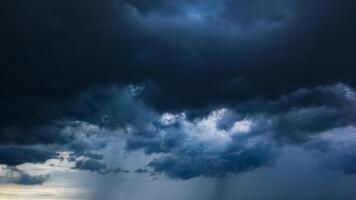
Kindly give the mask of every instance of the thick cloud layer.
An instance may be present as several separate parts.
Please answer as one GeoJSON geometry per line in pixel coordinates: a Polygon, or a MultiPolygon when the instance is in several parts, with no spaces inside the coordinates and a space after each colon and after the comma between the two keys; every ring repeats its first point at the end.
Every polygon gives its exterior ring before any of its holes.
{"type": "Polygon", "coordinates": [[[216,176],[239,172],[271,164],[276,155],[276,150],[284,146],[297,145],[302,147],[315,149],[326,155],[333,152],[333,166],[351,173],[354,160],[353,153],[349,155],[345,152],[355,152],[350,146],[354,131],[344,127],[354,127],[356,122],[355,115],[355,104],[356,96],[354,90],[345,85],[339,84],[333,86],[319,87],[309,90],[299,90],[284,96],[277,100],[263,103],[256,101],[249,102],[230,110],[224,109],[212,112],[207,117],[190,121],[183,115],[164,114],[161,119],[162,127],[149,129],[157,130],[158,134],[153,134],[134,136],[128,140],[128,149],[144,148],[145,153],[162,153],[167,154],[153,161],[148,165],[157,172],[164,172],[172,177],[189,178],[202,175],[207,176],[216,176]],[[338,129],[346,130],[344,137],[350,140],[345,147],[338,145],[326,145],[330,142],[334,143],[338,141],[326,135],[334,134],[341,134],[338,129]],[[327,143],[324,137],[328,138],[327,143]],[[324,143],[323,148],[319,147],[324,143]]]}
{"type": "MultiPolygon", "coordinates": [[[[172,178],[188,179],[199,176],[225,176],[229,174],[245,172],[260,167],[272,165],[280,150],[283,146],[295,145],[323,152],[341,152],[334,153],[332,158],[325,159],[322,152],[320,158],[325,160],[326,166],[343,170],[347,173],[353,173],[352,167],[352,155],[343,155],[344,151],[353,151],[352,148],[342,148],[338,145],[327,145],[331,142],[338,142],[332,138],[325,141],[324,137],[340,128],[355,127],[356,99],[355,90],[344,84],[338,84],[309,89],[301,89],[284,95],[277,99],[262,102],[259,98],[230,107],[213,110],[207,115],[203,114],[195,115],[193,110],[179,113],[165,113],[161,114],[144,104],[140,99],[140,92],[146,89],[132,86],[119,89],[113,88],[90,92],[80,96],[80,102],[87,102],[77,106],[79,114],[71,114],[72,119],[80,119],[86,121],[68,122],[63,122],[52,144],[24,146],[20,144],[2,146],[0,160],[2,164],[14,166],[29,162],[34,163],[42,163],[48,160],[57,158],[67,160],[73,163],[72,169],[82,170],[104,174],[128,173],[128,171],[114,166],[108,167],[103,160],[103,155],[94,152],[105,148],[112,139],[126,140],[126,151],[133,151],[142,150],[148,155],[160,155],[153,160],[143,169],[138,169],[137,173],[164,174],[172,178]],[[71,152],[68,158],[63,158],[60,153],[67,151],[71,152]],[[83,109],[87,107],[91,110],[83,109]]],[[[347,129],[349,133],[354,129],[347,129]]]]}
{"type": "Polygon", "coordinates": [[[0,162],[1,164],[5,164],[9,166],[14,166],[29,162],[32,163],[42,163],[52,158],[55,158],[56,154],[52,151],[48,150],[44,147],[33,147],[11,146],[1,146],[0,151],[0,162]]]}
{"type": "Polygon", "coordinates": [[[356,120],[355,74],[356,32],[355,2],[346,0],[336,1],[328,0],[302,1],[222,0],[191,0],[175,1],[171,0],[139,1],[135,0],[73,1],[16,1],[5,0],[0,3],[0,22],[4,30],[0,33],[0,91],[0,164],[15,166],[25,163],[43,163],[49,159],[61,159],[61,152],[70,152],[73,168],[102,174],[128,172],[116,166],[110,167],[103,162],[104,156],[100,153],[112,138],[126,140],[126,152],[140,151],[157,157],[137,172],[162,173],[172,178],[188,179],[198,176],[223,176],[233,173],[238,173],[273,164],[273,160],[284,146],[295,145],[316,150],[328,166],[342,170],[347,173],[354,173],[355,154],[352,148],[339,146],[337,137],[325,139],[326,135],[336,134],[341,129],[348,133],[353,133],[356,120]]]}
{"type": "Polygon", "coordinates": [[[181,109],[211,105],[231,103],[244,99],[259,96],[273,97],[298,88],[343,82],[354,85],[352,76],[355,50],[354,27],[355,18],[353,10],[355,6],[352,1],[275,1],[267,3],[262,1],[154,1],[157,3],[144,3],[145,1],[77,1],[68,2],[56,1],[49,2],[7,1],[2,2],[4,31],[1,36],[3,45],[1,83],[3,94],[1,109],[7,114],[2,123],[8,125],[20,120],[23,125],[57,117],[65,101],[84,88],[112,83],[143,82],[150,81],[153,87],[148,93],[148,100],[159,109],[181,109]]]}

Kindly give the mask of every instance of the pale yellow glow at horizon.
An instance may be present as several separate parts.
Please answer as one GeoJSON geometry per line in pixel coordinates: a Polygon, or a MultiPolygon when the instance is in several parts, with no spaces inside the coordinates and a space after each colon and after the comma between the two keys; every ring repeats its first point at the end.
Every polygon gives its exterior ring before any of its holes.
{"type": "Polygon", "coordinates": [[[87,195],[85,191],[77,188],[73,188],[60,186],[50,185],[28,186],[9,184],[5,185],[1,185],[0,194],[0,200],[36,200],[40,199],[53,200],[84,200],[87,195]]]}

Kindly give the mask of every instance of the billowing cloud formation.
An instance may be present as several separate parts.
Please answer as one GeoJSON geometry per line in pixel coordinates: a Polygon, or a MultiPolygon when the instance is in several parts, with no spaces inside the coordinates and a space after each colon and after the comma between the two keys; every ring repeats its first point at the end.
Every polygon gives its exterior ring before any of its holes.
{"type": "Polygon", "coordinates": [[[254,125],[248,120],[243,120],[235,122],[232,128],[228,130],[218,129],[216,125],[218,120],[225,114],[226,110],[221,110],[215,111],[205,118],[199,119],[192,121],[187,120],[184,114],[180,115],[164,114],[160,119],[159,125],[151,128],[156,133],[136,135],[138,130],[131,130],[132,136],[128,139],[126,149],[129,150],[143,149],[147,154],[162,153],[166,155],[153,160],[148,166],[157,172],[166,172],[170,177],[187,179],[198,176],[223,176],[230,173],[237,173],[248,170],[268,164],[272,156],[271,144],[269,142],[268,137],[249,134],[254,125]]]}
{"type": "MultiPolygon", "coordinates": [[[[207,115],[193,111],[187,111],[179,113],[165,113],[161,114],[153,110],[141,101],[139,93],[146,89],[132,86],[119,89],[112,88],[83,94],[79,98],[81,103],[77,113],[71,115],[72,120],[83,120],[75,122],[64,122],[57,138],[69,138],[56,141],[50,145],[42,146],[35,145],[26,147],[19,145],[3,146],[1,150],[1,163],[13,166],[28,162],[35,163],[40,163],[52,158],[60,158],[58,152],[68,151],[72,152],[67,160],[75,163],[72,169],[85,170],[102,174],[128,172],[127,170],[109,168],[102,162],[103,156],[94,152],[105,148],[108,142],[114,138],[126,141],[126,151],[132,151],[143,150],[146,154],[159,155],[146,166],[151,170],[143,169],[137,172],[163,173],[173,178],[187,179],[198,176],[223,176],[233,173],[238,173],[273,164],[273,160],[278,156],[278,149],[291,145],[299,145],[320,150],[319,146],[323,143],[325,132],[332,132],[340,128],[355,126],[356,97],[355,92],[352,88],[344,84],[338,84],[329,86],[317,87],[310,89],[300,89],[291,93],[284,95],[277,99],[268,101],[258,98],[229,107],[213,110],[207,115]],[[27,150],[27,154],[15,152],[27,150]],[[81,109],[89,106],[91,110],[81,109]],[[10,156],[14,154],[19,156],[10,156]]],[[[335,153],[334,165],[351,173],[346,165],[353,160],[335,153]]],[[[324,151],[344,152],[337,146],[326,146],[324,151]]]]}
{"type": "Polygon", "coordinates": [[[335,137],[323,138],[330,133],[335,134],[341,129],[351,133],[355,124],[355,51],[355,2],[344,0],[288,1],[237,0],[179,1],[167,0],[143,1],[129,0],[28,2],[4,0],[0,4],[0,22],[5,30],[0,33],[1,50],[0,59],[0,164],[15,166],[25,163],[42,163],[49,159],[60,158],[60,152],[70,152],[74,168],[105,174],[118,171],[104,164],[101,152],[112,138],[126,140],[126,151],[142,151],[146,154],[156,156],[146,167],[148,172],[165,174],[170,177],[186,179],[198,176],[222,176],[232,173],[239,173],[271,164],[281,148],[287,145],[296,145],[313,149],[324,155],[332,154],[326,164],[353,174],[354,149],[342,146],[335,137]]]}

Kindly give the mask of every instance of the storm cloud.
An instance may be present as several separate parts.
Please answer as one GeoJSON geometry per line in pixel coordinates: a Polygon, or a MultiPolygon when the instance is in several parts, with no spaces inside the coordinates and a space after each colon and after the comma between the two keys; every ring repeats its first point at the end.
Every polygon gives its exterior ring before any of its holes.
{"type": "MultiPolygon", "coordinates": [[[[224,0],[185,0],[181,1],[165,0],[143,1],[131,0],[17,1],[5,0],[0,3],[0,22],[3,27],[0,36],[0,164],[16,166],[26,163],[43,163],[51,159],[61,159],[61,153],[70,152],[73,169],[88,171],[102,174],[129,173],[126,169],[115,166],[106,166],[103,151],[114,140],[124,141],[126,153],[140,152],[154,157],[137,173],[162,174],[175,179],[189,179],[200,176],[219,177],[245,172],[272,165],[284,146],[295,146],[315,152],[325,166],[351,174],[355,173],[355,149],[343,144],[336,135],[344,131],[348,133],[346,138],[352,138],[356,121],[355,68],[356,60],[356,25],[355,2],[346,0],[335,1],[329,0],[302,1],[224,0]]],[[[41,184],[47,177],[31,177],[24,175],[18,182],[41,184]]]]}

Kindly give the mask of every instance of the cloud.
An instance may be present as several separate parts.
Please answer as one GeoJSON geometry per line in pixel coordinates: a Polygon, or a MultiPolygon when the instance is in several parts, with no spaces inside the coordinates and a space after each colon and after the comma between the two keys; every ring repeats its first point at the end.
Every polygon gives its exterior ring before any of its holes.
{"type": "MultiPolygon", "coordinates": [[[[134,131],[131,136],[127,141],[126,149],[130,151],[143,149],[146,154],[163,154],[149,163],[148,167],[152,169],[154,173],[163,173],[172,178],[188,179],[199,176],[224,176],[233,173],[237,173],[272,164],[274,157],[273,143],[268,138],[268,136],[255,135],[249,133],[254,126],[253,122],[246,120],[235,121],[234,125],[227,130],[217,128],[218,122],[222,119],[225,113],[231,113],[224,109],[214,111],[204,118],[189,121],[184,114],[175,115],[165,113],[158,119],[161,125],[151,129],[156,130],[156,134],[136,135],[134,131]]],[[[138,173],[145,172],[139,169],[138,173]]]]}
{"type": "Polygon", "coordinates": [[[5,168],[4,168],[7,172],[5,177],[0,177],[5,180],[6,183],[11,183],[21,185],[41,185],[50,179],[50,175],[46,174],[47,175],[31,175],[15,167],[7,167],[5,168]]]}
{"type": "Polygon", "coordinates": [[[355,161],[356,163],[356,149],[354,145],[356,138],[356,132],[355,126],[347,126],[345,127],[335,128],[324,132],[320,137],[313,137],[308,143],[307,148],[316,154],[317,154],[322,164],[330,169],[337,170],[342,172],[346,174],[356,174],[355,161]]]}
{"type": "MultiPolygon", "coordinates": [[[[100,129],[97,125],[81,122],[65,122],[62,129],[57,131],[55,138],[65,138],[56,140],[52,144],[48,144],[20,145],[22,144],[4,145],[0,145],[0,164],[5,164],[9,166],[15,166],[27,163],[43,163],[51,159],[62,159],[61,154],[63,152],[70,152],[70,156],[69,160],[75,160],[80,157],[83,157],[98,160],[103,160],[103,155],[92,152],[105,148],[108,141],[112,137],[113,133],[105,129],[100,129]],[[101,138],[98,136],[105,136],[101,138]]],[[[31,135],[35,137],[39,135],[31,135]]]]}
{"type": "Polygon", "coordinates": [[[18,124],[18,127],[9,128],[3,127],[3,132],[0,132],[1,143],[0,150],[0,164],[17,165],[28,162],[37,163],[41,163],[47,160],[58,156],[57,152],[62,152],[67,151],[72,152],[74,157],[78,157],[82,156],[98,160],[103,159],[103,155],[93,153],[93,151],[97,151],[105,148],[108,142],[113,138],[119,138],[122,131],[119,129],[123,129],[131,123],[140,124],[140,121],[134,120],[144,120],[150,116],[148,111],[140,102],[135,100],[133,92],[135,88],[128,87],[120,88],[115,87],[95,90],[91,90],[83,94],[76,97],[76,99],[60,112],[66,113],[62,117],[54,118],[51,123],[44,122],[35,126],[31,125],[25,128],[18,124]]]}
{"type": "Polygon", "coordinates": [[[148,3],[140,1],[116,1],[86,2],[79,0],[68,2],[55,1],[38,3],[21,1],[17,4],[7,0],[1,3],[7,31],[2,32],[3,43],[1,87],[3,92],[2,108],[2,127],[15,127],[41,123],[66,116],[65,109],[75,96],[89,88],[118,84],[140,84],[149,82],[154,86],[146,92],[146,101],[161,111],[180,110],[210,106],[221,106],[260,96],[272,98],[303,87],[310,87],[338,82],[344,82],[354,86],[353,69],[354,57],[353,32],[354,12],[352,12],[353,2],[347,1],[284,1],[274,0],[268,4],[263,1],[156,1],[148,3]],[[192,18],[200,16],[208,18],[199,24],[191,24],[192,18]],[[148,15],[141,14],[129,9],[127,4],[148,15]],[[267,28],[275,23],[284,25],[272,29],[267,28]],[[168,9],[166,16],[154,15],[168,9]],[[18,41],[25,41],[26,47],[22,48],[18,41]],[[332,13],[329,8],[337,8],[332,13]],[[67,11],[67,15],[63,15],[63,9],[67,11]],[[178,9],[175,13],[169,8],[178,9]],[[82,71],[86,71],[86,75],[82,76],[82,71]],[[32,29],[31,34],[25,31],[32,29]],[[214,85],[207,89],[206,85],[214,85]]]}
{"type": "Polygon", "coordinates": [[[99,174],[107,174],[111,172],[111,170],[107,169],[107,167],[106,165],[95,160],[90,159],[88,160],[79,160],[75,162],[75,166],[71,168],[73,169],[86,170],[91,172],[95,172],[99,174]]]}
{"type": "Polygon", "coordinates": [[[30,176],[32,175],[22,173],[20,176],[14,179],[13,183],[21,185],[41,185],[48,180],[50,176],[48,175],[38,175],[30,176]]]}
{"type": "MultiPolygon", "coordinates": [[[[217,109],[202,109],[196,115],[194,110],[188,110],[184,112],[170,112],[160,113],[140,100],[141,96],[137,92],[146,89],[132,86],[120,89],[114,88],[95,91],[91,91],[78,97],[81,106],[61,123],[63,128],[57,132],[56,138],[65,138],[47,146],[35,145],[29,146],[25,149],[20,145],[2,147],[3,153],[1,163],[13,166],[28,162],[33,163],[40,163],[52,158],[60,158],[58,153],[66,151],[71,152],[70,162],[74,162],[73,169],[88,171],[103,174],[129,172],[120,168],[108,167],[105,163],[101,150],[105,149],[111,140],[122,140],[126,142],[125,150],[129,152],[136,151],[142,151],[148,155],[156,155],[155,159],[150,161],[146,167],[156,174],[163,174],[173,178],[187,179],[200,176],[214,177],[243,172],[266,166],[272,165],[281,148],[290,145],[296,145],[303,147],[311,144],[315,137],[322,137],[325,131],[355,125],[355,101],[356,97],[354,89],[347,85],[341,84],[317,87],[309,89],[300,89],[284,95],[276,99],[270,100],[256,98],[233,106],[217,109]],[[16,152],[28,150],[34,154],[21,154],[16,152]],[[27,156],[9,157],[13,153],[27,156]]],[[[341,154],[336,154],[336,158],[342,158],[341,154]]],[[[342,164],[343,160],[336,162],[342,164]]],[[[320,143],[315,143],[316,148],[320,143]]]]}
{"type": "MultiPolygon", "coordinates": [[[[81,0],[41,2],[4,0],[0,3],[1,23],[4,28],[0,35],[1,48],[0,61],[0,163],[14,166],[25,163],[42,163],[57,156],[58,152],[70,151],[75,162],[80,156],[89,160],[77,162],[75,168],[106,174],[110,169],[101,162],[106,158],[100,152],[112,138],[123,138],[126,142],[126,151],[142,151],[149,155],[160,155],[147,165],[157,173],[164,173],[170,177],[187,179],[197,176],[218,176],[229,173],[237,173],[267,165],[275,158],[274,150],[284,145],[299,145],[303,147],[316,137],[321,137],[326,131],[355,125],[355,37],[355,2],[343,0],[288,1],[272,0],[267,3],[261,0],[217,1],[190,1],[155,0],[151,2],[130,0],[85,1],[81,0]]],[[[354,159],[353,155],[344,155],[340,153],[333,155],[341,167],[354,159]]]]}
{"type": "Polygon", "coordinates": [[[131,171],[119,168],[117,168],[113,170],[113,174],[127,173],[128,173],[131,171]]]}
{"type": "Polygon", "coordinates": [[[197,152],[197,155],[188,155],[180,154],[173,156],[161,157],[150,162],[148,166],[152,168],[157,173],[163,173],[172,178],[188,179],[200,176],[215,177],[224,177],[230,174],[236,174],[271,164],[272,155],[268,148],[261,147],[257,147],[254,149],[245,149],[238,151],[230,151],[212,155],[205,155],[202,153],[197,152]]]}
{"type": "MultiPolygon", "coordinates": [[[[166,113],[141,125],[146,131],[139,129],[131,129],[127,141],[126,150],[132,151],[141,149],[147,154],[163,154],[149,163],[148,167],[157,173],[163,173],[173,178],[189,179],[198,176],[222,176],[232,173],[238,173],[265,166],[271,165],[281,149],[286,146],[295,145],[302,148],[315,145],[313,148],[318,148],[320,143],[311,143],[311,141],[325,137],[325,132],[340,128],[355,126],[355,101],[356,97],[354,89],[344,84],[329,85],[310,89],[301,89],[285,95],[276,100],[260,102],[258,99],[246,102],[235,107],[214,110],[210,114],[199,117],[188,118],[186,113],[175,114],[166,113]]],[[[346,167],[345,160],[352,162],[352,156],[344,156],[338,154],[334,157],[342,159],[335,162],[346,167]]],[[[326,147],[327,151],[348,152],[337,144],[334,148],[326,147]]]]}
{"type": "Polygon", "coordinates": [[[27,146],[29,147],[23,146],[1,146],[0,149],[0,162],[1,164],[5,164],[10,166],[14,166],[19,165],[25,163],[42,163],[48,160],[57,156],[56,152],[54,152],[50,150],[44,146],[27,146]]]}
{"type": "Polygon", "coordinates": [[[137,169],[133,172],[140,174],[148,173],[149,171],[149,170],[141,168],[137,169]]]}
{"type": "Polygon", "coordinates": [[[106,164],[96,161],[98,160],[90,159],[87,159],[83,160],[79,160],[75,161],[75,165],[70,169],[75,169],[87,171],[94,172],[98,174],[103,175],[111,173],[115,175],[117,174],[124,173],[129,173],[129,170],[126,170],[119,167],[114,169],[109,169],[106,164]]]}
{"type": "Polygon", "coordinates": [[[278,138],[289,140],[289,142],[296,142],[306,140],[312,135],[316,134],[335,128],[347,126],[351,125],[355,125],[355,112],[356,106],[355,104],[356,94],[354,89],[344,84],[338,84],[334,85],[318,87],[310,89],[301,89],[293,92],[287,95],[284,95],[278,99],[273,101],[268,101],[263,103],[253,101],[249,103],[243,104],[237,108],[245,115],[260,118],[261,127],[265,127],[260,131],[270,131],[278,138]]]}

